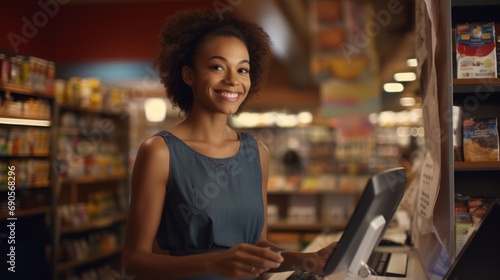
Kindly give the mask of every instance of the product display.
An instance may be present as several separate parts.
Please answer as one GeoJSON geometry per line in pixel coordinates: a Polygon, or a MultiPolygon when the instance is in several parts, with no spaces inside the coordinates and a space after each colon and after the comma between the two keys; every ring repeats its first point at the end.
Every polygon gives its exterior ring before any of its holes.
{"type": "Polygon", "coordinates": [[[489,23],[483,23],[461,24],[457,25],[456,30],[457,72],[457,78],[461,79],[474,78],[497,78],[497,66],[495,34],[495,26],[493,22],[489,23]]]}
{"type": "Polygon", "coordinates": [[[74,78],[67,81],[57,79],[55,84],[56,113],[59,117],[55,122],[55,152],[54,167],[59,179],[60,191],[57,195],[58,205],[57,211],[60,230],[55,233],[60,249],[56,264],[58,279],[72,279],[98,276],[98,272],[94,267],[102,265],[119,269],[113,265],[120,259],[128,205],[128,190],[129,116],[126,106],[126,95],[124,90],[105,87],[97,78],[74,78]]]}
{"type": "Polygon", "coordinates": [[[103,85],[101,84],[100,79],[91,77],[87,78],[75,77],[71,77],[68,81],[56,80],[56,89],[55,96],[58,103],[81,108],[87,108],[91,110],[102,111],[121,112],[125,110],[127,102],[128,101],[126,92],[120,88],[103,85]]]}
{"type": "Polygon", "coordinates": [[[465,244],[472,233],[478,226],[487,211],[489,206],[498,199],[494,197],[485,197],[467,196],[457,195],[455,199],[455,216],[456,248],[457,248],[456,253],[458,254],[465,244]]]}
{"type": "Polygon", "coordinates": [[[11,225],[9,245],[12,257],[8,257],[8,266],[4,267],[5,271],[12,269],[17,274],[13,278],[26,279],[37,279],[27,274],[50,275],[51,271],[51,263],[48,252],[55,249],[51,237],[51,213],[53,185],[56,181],[51,172],[52,154],[52,119],[56,116],[52,113],[54,102],[52,91],[52,84],[55,69],[53,62],[30,56],[16,56],[10,57],[0,54],[0,195],[0,221],[2,226],[11,225]]]}
{"type": "Polygon", "coordinates": [[[463,145],[464,161],[499,161],[499,148],[498,127],[496,118],[474,118],[463,120],[463,145]]]}
{"type": "MultiPolygon", "coordinates": [[[[55,63],[32,56],[16,56],[10,57],[0,54],[0,169],[12,172],[0,172],[0,192],[7,193],[8,182],[15,178],[15,196],[11,194],[0,201],[1,220],[13,216],[23,221],[39,221],[48,228],[37,226],[37,238],[42,241],[38,245],[45,258],[31,252],[40,249],[29,245],[19,246],[17,254],[32,263],[39,263],[43,268],[43,274],[52,279],[104,279],[110,276],[110,264],[120,259],[128,199],[128,128],[127,94],[123,89],[105,86],[96,78],[75,78],[69,81],[59,79],[55,81],[55,63]],[[15,201],[15,210],[8,216],[13,207],[15,201]],[[57,214],[53,218],[52,209],[57,214]]],[[[35,239],[21,230],[17,240],[21,244],[31,244],[35,239]]]]}
{"type": "Polygon", "coordinates": [[[0,115],[7,117],[20,117],[37,119],[48,120],[50,119],[50,107],[49,103],[46,99],[40,98],[32,98],[34,97],[27,98],[25,96],[7,93],[3,97],[3,99],[0,95],[0,115]]]}
{"type": "Polygon", "coordinates": [[[8,58],[5,54],[0,54],[1,70],[0,82],[7,83],[32,89],[38,92],[50,93],[54,93],[55,63],[52,61],[32,56],[21,56],[19,55],[8,58]]]}

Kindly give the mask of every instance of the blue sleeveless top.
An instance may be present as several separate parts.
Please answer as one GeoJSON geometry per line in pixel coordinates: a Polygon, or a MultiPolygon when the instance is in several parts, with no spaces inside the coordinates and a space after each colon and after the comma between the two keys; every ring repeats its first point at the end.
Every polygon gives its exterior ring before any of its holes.
{"type": "MultiPolygon", "coordinates": [[[[170,175],[167,188],[162,215],[156,238],[159,247],[165,250],[169,250],[171,255],[180,256],[224,250],[241,243],[257,244],[263,227],[264,217],[262,194],[262,172],[257,141],[248,133],[238,132],[240,143],[239,151],[233,156],[226,158],[211,158],[196,151],[168,131],[163,131],[156,134],[164,139],[170,153],[170,175]]],[[[221,277],[207,276],[198,279],[224,279],[221,277]]]]}

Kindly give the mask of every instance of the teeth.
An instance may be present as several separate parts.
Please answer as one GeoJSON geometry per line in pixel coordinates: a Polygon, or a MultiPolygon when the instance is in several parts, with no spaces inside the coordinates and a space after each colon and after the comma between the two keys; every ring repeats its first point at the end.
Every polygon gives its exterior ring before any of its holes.
{"type": "Polygon", "coordinates": [[[238,95],[238,93],[225,92],[221,92],[220,94],[225,97],[232,98],[236,98],[238,95]]]}

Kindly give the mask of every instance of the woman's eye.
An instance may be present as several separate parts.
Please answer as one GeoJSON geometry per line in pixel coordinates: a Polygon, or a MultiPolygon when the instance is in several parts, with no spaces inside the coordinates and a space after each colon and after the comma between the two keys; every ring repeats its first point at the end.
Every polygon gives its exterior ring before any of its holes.
{"type": "Polygon", "coordinates": [[[238,71],[243,74],[249,73],[249,69],[243,68],[242,68],[238,71]]]}
{"type": "Polygon", "coordinates": [[[214,65],[213,67],[212,65],[212,69],[219,71],[220,71],[224,70],[222,66],[218,65],[214,65]]]}

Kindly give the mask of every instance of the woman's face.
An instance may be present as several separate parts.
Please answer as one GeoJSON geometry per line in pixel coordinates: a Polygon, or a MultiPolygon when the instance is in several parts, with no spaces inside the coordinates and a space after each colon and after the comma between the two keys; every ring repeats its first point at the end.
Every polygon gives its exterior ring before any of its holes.
{"type": "Polygon", "coordinates": [[[230,36],[216,36],[209,38],[202,43],[195,54],[192,68],[185,66],[183,68],[183,80],[192,87],[194,98],[193,111],[202,109],[207,111],[229,115],[235,114],[239,107],[246,97],[251,86],[249,56],[246,46],[240,39],[230,36]]]}

